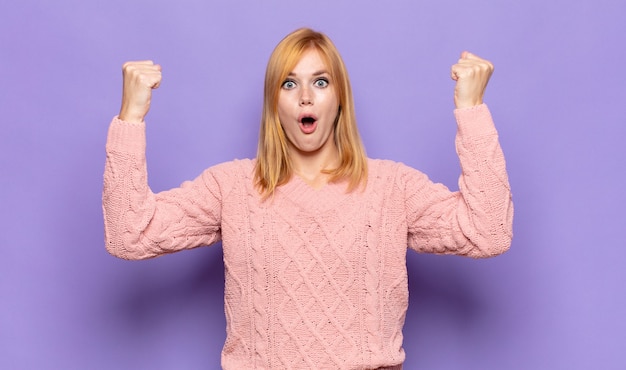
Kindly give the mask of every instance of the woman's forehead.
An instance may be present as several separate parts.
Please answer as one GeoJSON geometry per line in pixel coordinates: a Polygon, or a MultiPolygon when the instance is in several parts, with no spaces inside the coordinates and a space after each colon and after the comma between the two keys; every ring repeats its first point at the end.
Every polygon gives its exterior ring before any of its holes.
{"type": "Polygon", "coordinates": [[[319,51],[315,48],[309,48],[303,52],[299,59],[294,66],[289,72],[288,75],[296,76],[301,75],[320,75],[326,73],[330,73],[330,69],[325,59],[319,51]]]}

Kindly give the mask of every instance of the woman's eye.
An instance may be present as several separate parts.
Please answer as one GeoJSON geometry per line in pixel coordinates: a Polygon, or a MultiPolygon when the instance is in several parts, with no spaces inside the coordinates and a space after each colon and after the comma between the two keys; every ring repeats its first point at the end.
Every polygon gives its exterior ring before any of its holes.
{"type": "Polygon", "coordinates": [[[284,82],[283,81],[282,88],[287,89],[291,89],[295,88],[296,85],[294,81],[288,80],[284,82]]]}
{"type": "Polygon", "coordinates": [[[317,87],[324,88],[328,86],[329,84],[328,80],[326,79],[319,79],[315,81],[315,86],[317,87]]]}

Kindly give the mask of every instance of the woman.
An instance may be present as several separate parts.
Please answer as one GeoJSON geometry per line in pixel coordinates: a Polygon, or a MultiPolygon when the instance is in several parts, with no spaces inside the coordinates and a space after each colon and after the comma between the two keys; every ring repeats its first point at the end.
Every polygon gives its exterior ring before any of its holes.
{"type": "Polygon", "coordinates": [[[402,346],[402,328],[408,303],[406,247],[421,252],[482,257],[494,256],[508,250],[512,235],[512,205],[504,159],[490,114],[481,99],[494,67],[487,61],[466,52],[450,71],[456,85],[454,93],[458,128],[456,143],[462,169],[459,192],[451,192],[444,185],[432,183],[424,174],[399,163],[366,158],[356,124],[350,84],[345,66],[336,48],[326,36],[308,29],[297,30],[281,41],[271,55],[266,72],[263,112],[257,158],[224,163],[205,170],[199,177],[167,192],[152,194],[147,184],[145,157],[145,117],[149,109],[151,92],[161,82],[161,68],[151,62],[130,62],[125,64],[122,109],[109,128],[103,200],[107,251],[124,259],[142,259],[223,241],[225,272],[225,306],[228,336],[221,355],[223,369],[277,368],[350,369],[401,369],[405,356],[402,346]]]}

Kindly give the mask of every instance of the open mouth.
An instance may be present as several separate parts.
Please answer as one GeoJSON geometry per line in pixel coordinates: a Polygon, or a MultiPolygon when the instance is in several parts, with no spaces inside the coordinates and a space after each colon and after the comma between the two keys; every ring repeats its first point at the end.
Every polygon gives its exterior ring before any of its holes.
{"type": "Polygon", "coordinates": [[[315,116],[311,115],[304,115],[299,118],[300,127],[303,133],[308,134],[310,134],[314,132],[317,126],[316,121],[317,123],[317,119],[315,116]]]}
{"type": "Polygon", "coordinates": [[[300,121],[303,126],[308,127],[313,125],[316,121],[314,117],[308,116],[302,117],[300,121]]]}

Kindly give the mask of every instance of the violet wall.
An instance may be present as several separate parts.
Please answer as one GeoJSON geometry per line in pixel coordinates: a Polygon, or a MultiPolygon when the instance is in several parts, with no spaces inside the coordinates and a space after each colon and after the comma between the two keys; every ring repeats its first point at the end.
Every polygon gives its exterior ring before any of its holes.
{"type": "Polygon", "coordinates": [[[455,188],[459,169],[453,145],[455,129],[449,68],[465,48],[492,60],[496,67],[486,98],[500,132],[516,206],[513,249],[501,257],[483,261],[409,253],[411,300],[405,329],[406,369],[626,369],[626,276],[625,197],[626,81],[626,4],[623,0],[427,1],[168,1],[2,0],[0,12],[0,369],[218,369],[224,336],[221,251],[218,245],[147,261],[127,262],[110,257],[104,250],[101,199],[104,147],[108,123],[120,107],[122,62],[134,59],[152,59],[163,65],[164,78],[148,118],[148,152],[150,183],[154,190],[164,190],[196,176],[208,165],[255,154],[265,63],[276,42],[299,26],[309,26],[329,34],[342,52],[353,82],[360,128],[370,156],[402,161],[428,173],[433,179],[455,188]]]}

